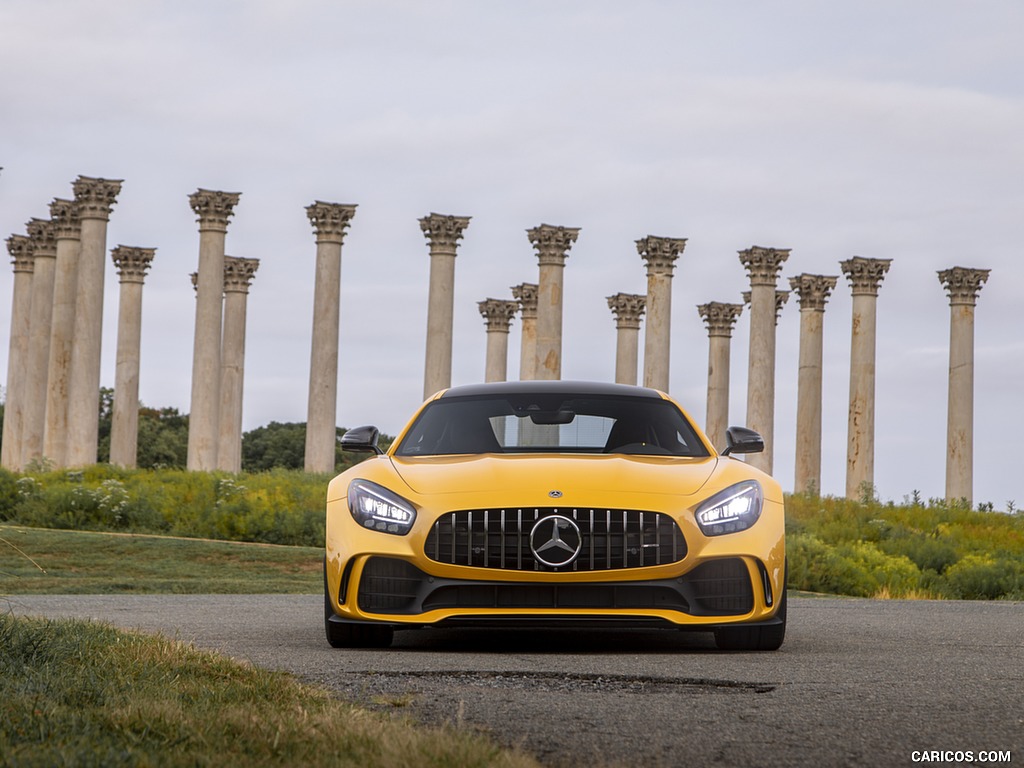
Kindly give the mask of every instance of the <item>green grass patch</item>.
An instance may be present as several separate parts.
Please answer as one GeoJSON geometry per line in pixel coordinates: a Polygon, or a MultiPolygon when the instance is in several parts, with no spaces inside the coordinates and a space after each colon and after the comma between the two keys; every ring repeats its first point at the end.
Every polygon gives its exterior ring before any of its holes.
{"type": "Polygon", "coordinates": [[[62,765],[91,766],[263,766],[324,765],[372,768],[506,766],[510,768],[534,768],[537,764],[527,756],[503,750],[479,735],[453,727],[427,729],[415,727],[403,719],[370,712],[332,698],[328,692],[299,683],[288,674],[254,668],[163,638],[118,631],[107,625],[86,622],[21,619],[0,615],[0,756],[5,765],[43,766],[62,765]]]}
{"type": "Polygon", "coordinates": [[[0,594],[211,593],[316,593],[322,589],[322,548],[316,548],[191,539],[149,535],[57,530],[1,525],[0,530],[0,594]]]}

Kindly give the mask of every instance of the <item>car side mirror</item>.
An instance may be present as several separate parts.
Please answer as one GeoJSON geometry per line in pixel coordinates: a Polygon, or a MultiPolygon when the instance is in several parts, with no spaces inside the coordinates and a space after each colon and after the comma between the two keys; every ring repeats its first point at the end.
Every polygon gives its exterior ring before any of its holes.
{"type": "Polygon", "coordinates": [[[726,434],[727,445],[720,455],[758,453],[764,451],[764,441],[759,433],[746,427],[733,426],[728,428],[726,434]]]}
{"type": "Polygon", "coordinates": [[[340,444],[343,450],[358,452],[371,452],[378,455],[383,453],[378,446],[379,429],[374,426],[362,426],[347,430],[340,438],[340,444]]]}

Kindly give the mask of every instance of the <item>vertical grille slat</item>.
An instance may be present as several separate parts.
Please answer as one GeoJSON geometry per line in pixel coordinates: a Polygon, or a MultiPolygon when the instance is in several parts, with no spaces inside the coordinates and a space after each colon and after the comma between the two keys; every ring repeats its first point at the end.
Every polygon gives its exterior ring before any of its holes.
{"type": "Polygon", "coordinates": [[[650,511],[579,508],[508,508],[489,510],[466,510],[447,513],[438,518],[431,528],[424,546],[424,554],[431,560],[445,564],[506,570],[563,571],[591,571],[614,570],[662,565],[681,561],[687,554],[686,542],[678,525],[671,516],[650,511]],[[570,564],[556,568],[545,565],[535,558],[530,547],[530,534],[538,519],[558,514],[573,519],[581,532],[580,555],[570,564]]]}

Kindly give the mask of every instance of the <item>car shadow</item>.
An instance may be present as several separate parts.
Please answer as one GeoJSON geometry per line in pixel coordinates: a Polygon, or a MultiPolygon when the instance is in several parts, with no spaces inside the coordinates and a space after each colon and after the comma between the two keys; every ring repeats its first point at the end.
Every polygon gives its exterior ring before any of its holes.
{"type": "Polygon", "coordinates": [[[517,627],[513,628],[466,628],[450,629],[428,628],[396,631],[391,651],[424,652],[436,652],[440,651],[506,654],[617,654],[704,653],[716,650],[712,633],[660,629],[528,628],[517,627]]]}

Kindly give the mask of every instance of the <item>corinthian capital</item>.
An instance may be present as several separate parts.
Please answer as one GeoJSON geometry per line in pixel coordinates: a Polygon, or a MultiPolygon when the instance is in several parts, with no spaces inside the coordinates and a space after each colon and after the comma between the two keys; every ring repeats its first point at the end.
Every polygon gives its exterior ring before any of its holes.
{"type": "Polygon", "coordinates": [[[698,312],[705,323],[710,337],[718,336],[730,338],[736,321],[742,312],[743,305],[717,302],[711,302],[698,306],[698,312]]]}
{"type": "Polygon", "coordinates": [[[155,254],[156,248],[144,248],[119,245],[111,251],[111,258],[117,270],[122,283],[143,283],[147,271],[155,254]]]}
{"type": "Polygon", "coordinates": [[[823,311],[830,294],[837,284],[838,278],[833,276],[824,276],[804,273],[789,279],[790,287],[797,293],[801,310],[808,310],[823,311]]]}
{"type": "Polygon", "coordinates": [[[962,305],[974,306],[982,286],[987,280],[991,270],[958,267],[955,267],[938,272],[939,279],[945,288],[949,297],[951,306],[962,305]]]}
{"type": "Polygon", "coordinates": [[[89,218],[108,220],[110,213],[122,186],[123,180],[114,180],[80,176],[73,183],[73,189],[79,215],[83,219],[89,218]]]}
{"type": "Polygon", "coordinates": [[[480,313],[484,319],[487,332],[496,331],[508,333],[511,322],[519,308],[519,302],[512,300],[501,300],[490,298],[477,303],[480,313]]]}
{"type": "Polygon", "coordinates": [[[563,266],[569,251],[578,238],[580,228],[573,228],[541,224],[540,226],[527,230],[528,237],[537,252],[539,264],[563,266]]]}
{"type": "Polygon", "coordinates": [[[238,203],[241,193],[234,193],[199,189],[189,196],[190,205],[197,216],[201,231],[205,229],[227,231],[228,220],[233,214],[233,208],[238,203]]]}
{"type": "Polygon", "coordinates": [[[646,308],[646,295],[618,293],[607,298],[608,305],[616,320],[616,329],[639,329],[641,318],[646,308]]]}
{"type": "Polygon", "coordinates": [[[224,292],[235,292],[248,293],[249,287],[259,266],[259,260],[224,256],[224,292]]]}
{"type": "Polygon", "coordinates": [[[23,235],[12,235],[6,240],[8,251],[12,259],[13,269],[14,273],[23,272],[33,273],[34,263],[34,248],[32,240],[28,237],[23,235]]]}
{"type": "Polygon", "coordinates": [[[56,257],[56,241],[54,224],[48,220],[33,218],[26,225],[27,234],[32,240],[35,257],[52,258],[56,257]]]}
{"type": "Polygon", "coordinates": [[[458,242],[463,236],[463,231],[469,225],[470,217],[463,217],[431,213],[425,217],[418,220],[422,231],[428,239],[431,254],[442,254],[455,255],[458,242]]]}
{"type": "Polygon", "coordinates": [[[538,284],[524,282],[518,285],[511,287],[512,295],[518,302],[523,320],[532,319],[536,319],[537,315],[538,291],[538,284]]]}
{"type": "Polygon", "coordinates": [[[683,238],[671,238],[648,236],[639,240],[635,241],[638,253],[646,263],[648,276],[653,275],[672,275],[675,261],[684,250],[687,240],[683,238]]]}
{"type": "Polygon", "coordinates": [[[751,248],[739,251],[739,258],[749,275],[751,286],[768,286],[775,287],[783,264],[789,257],[792,249],[781,249],[752,246],[751,248]]]}
{"type": "Polygon", "coordinates": [[[317,242],[342,244],[348,227],[355,214],[357,205],[353,204],[341,204],[316,201],[306,208],[307,215],[314,228],[317,242]]]}
{"type": "Polygon", "coordinates": [[[81,225],[78,206],[75,201],[57,198],[52,201],[49,207],[55,239],[72,239],[76,240],[80,238],[81,225]]]}
{"type": "Polygon", "coordinates": [[[852,295],[867,295],[876,296],[881,282],[890,267],[892,259],[874,259],[855,256],[848,260],[840,262],[841,267],[852,287],[852,295]]]}

